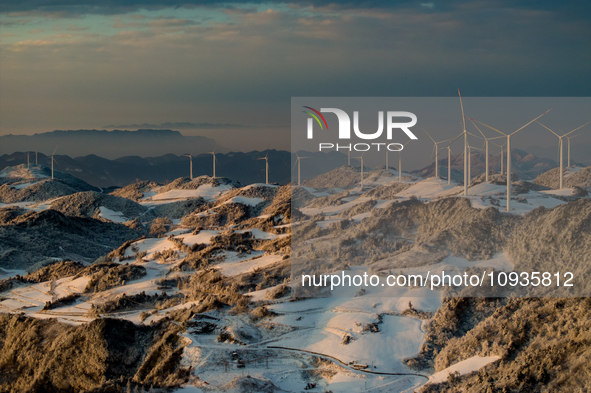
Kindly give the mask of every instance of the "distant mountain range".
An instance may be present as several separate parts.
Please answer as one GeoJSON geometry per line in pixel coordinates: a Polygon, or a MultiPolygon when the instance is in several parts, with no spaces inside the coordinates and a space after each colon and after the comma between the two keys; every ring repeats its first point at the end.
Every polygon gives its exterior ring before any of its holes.
{"type": "MultiPolygon", "coordinates": [[[[55,155],[55,170],[72,175],[97,187],[124,186],[139,180],[147,180],[159,182],[171,181],[177,178],[189,176],[189,157],[167,154],[163,156],[143,158],[138,156],[128,156],[111,160],[94,155],[88,155],[73,158],[67,155],[55,155]]],[[[290,167],[294,169],[294,176],[298,174],[292,166],[292,153],[285,151],[267,150],[261,152],[257,151],[247,152],[216,153],[216,176],[225,177],[247,184],[265,182],[265,161],[258,159],[267,156],[269,163],[269,182],[286,184],[291,181],[290,167]]],[[[315,157],[313,166],[310,162],[302,162],[302,170],[306,177],[314,177],[326,171],[341,166],[347,159],[340,153],[333,152],[328,154],[321,153],[307,154],[315,157]]],[[[193,177],[212,174],[212,154],[202,154],[193,157],[193,177]]],[[[19,152],[0,156],[0,169],[27,163],[27,152],[19,152]]],[[[38,164],[50,167],[51,161],[49,156],[40,153],[36,156],[38,164]]],[[[29,156],[30,163],[35,163],[35,153],[29,156]]]]}
{"type": "MultiPolygon", "coordinates": [[[[512,172],[517,174],[521,180],[532,180],[541,174],[557,166],[557,162],[548,158],[541,158],[520,149],[512,149],[512,172]]],[[[475,152],[470,155],[471,163],[471,176],[475,177],[485,172],[485,157],[479,152],[475,152]]],[[[452,180],[459,181],[463,181],[463,153],[452,157],[452,180]]],[[[499,154],[489,156],[489,170],[495,173],[500,173],[501,165],[501,154],[499,154]]],[[[421,169],[413,171],[410,173],[423,177],[435,176],[435,162],[421,169]]],[[[444,158],[439,160],[439,169],[441,177],[447,178],[447,168],[448,164],[447,153],[444,158]]],[[[506,150],[503,156],[503,170],[506,171],[506,150]]]]}
{"type": "MultiPolygon", "coordinates": [[[[56,154],[78,157],[94,154],[109,159],[116,159],[121,157],[132,156],[152,157],[161,155],[165,152],[178,155],[191,153],[195,155],[213,150],[216,146],[216,142],[212,139],[201,136],[184,136],[178,131],[167,129],[141,129],[136,131],[118,130],[109,131],[105,130],[82,130],[56,131],[31,135],[6,135],[0,136],[0,154],[9,154],[16,151],[39,151],[49,155],[57,148],[56,154]]],[[[228,150],[218,146],[217,151],[224,152],[228,150]]]]}
{"type": "MultiPolygon", "coordinates": [[[[72,157],[60,154],[55,156],[56,162],[54,170],[72,175],[96,187],[124,186],[139,180],[162,182],[189,176],[189,158],[172,154],[154,157],[127,156],[115,159],[107,159],[94,154],[72,157]]],[[[286,184],[297,177],[297,166],[293,165],[296,155],[287,151],[267,150],[264,151],[217,153],[216,173],[217,177],[226,177],[247,184],[265,182],[265,161],[259,159],[267,156],[269,161],[269,181],[273,183],[286,184]]],[[[347,161],[346,154],[334,151],[326,153],[297,152],[302,156],[312,157],[301,161],[301,180],[310,179],[344,165],[347,161]]],[[[556,166],[556,162],[550,159],[540,158],[519,149],[513,149],[513,170],[521,179],[530,180],[556,166]]],[[[193,156],[193,177],[204,175],[212,175],[212,157],[209,153],[193,156]]],[[[27,152],[19,152],[0,156],[0,169],[27,163],[27,152]]],[[[452,180],[459,181],[463,180],[463,159],[461,155],[453,157],[452,172],[452,180]]],[[[484,173],[484,158],[475,152],[472,156],[472,177],[484,173]]],[[[434,176],[434,162],[426,167],[410,173],[423,177],[434,176]]],[[[500,155],[490,156],[490,168],[498,173],[500,169],[500,155]]],[[[50,167],[50,157],[44,154],[38,153],[37,160],[40,165],[50,167]]],[[[447,158],[439,161],[441,177],[447,178],[447,158]]],[[[35,163],[35,154],[31,153],[29,157],[31,163],[35,163]]]]}

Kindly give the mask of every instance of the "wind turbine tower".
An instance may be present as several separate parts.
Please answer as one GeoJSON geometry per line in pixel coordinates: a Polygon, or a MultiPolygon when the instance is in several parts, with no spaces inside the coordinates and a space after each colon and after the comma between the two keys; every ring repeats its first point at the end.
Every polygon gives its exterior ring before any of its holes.
{"type": "Polygon", "coordinates": [[[451,150],[450,146],[447,147],[448,153],[448,185],[452,184],[451,183],[451,150]]]}
{"type": "Polygon", "coordinates": [[[467,147],[468,145],[466,129],[465,124],[465,119],[462,100],[460,91],[458,88],[458,93],[460,101],[462,116],[463,125],[464,145],[464,195],[468,197],[468,184],[467,180],[468,174],[467,170],[468,162],[467,152],[468,148],[467,147]]]}
{"type": "MultiPolygon", "coordinates": [[[[489,140],[493,140],[501,138],[504,136],[500,136],[492,138],[487,138],[477,125],[475,124],[473,119],[469,117],[469,119],[475,127],[480,133],[481,134],[485,141],[485,181],[489,183],[489,140]]],[[[501,158],[501,167],[502,165],[502,156],[501,158]]]]}
{"type": "Polygon", "coordinates": [[[216,176],[216,157],[215,148],[213,151],[208,153],[208,154],[212,154],[213,164],[213,178],[217,177],[216,176]]]}
{"type": "Polygon", "coordinates": [[[500,159],[501,157],[500,164],[500,174],[502,175],[504,171],[503,163],[504,157],[503,147],[507,144],[505,143],[501,145],[495,143],[496,146],[500,147],[500,159]]]}
{"type": "Polygon", "coordinates": [[[193,180],[192,169],[192,154],[185,154],[181,156],[188,157],[189,157],[190,161],[190,179],[193,180]]]}
{"type": "Polygon", "coordinates": [[[265,160],[266,164],[266,184],[269,184],[269,178],[268,176],[269,172],[268,155],[268,151],[267,154],[265,157],[259,158],[256,160],[265,160]]]}
{"type": "Polygon", "coordinates": [[[57,146],[54,150],[54,151],[51,156],[51,175],[52,181],[54,178],[54,163],[55,161],[54,156],[57,149],[57,146]]]}
{"type": "Polygon", "coordinates": [[[363,182],[364,170],[363,157],[364,153],[359,157],[353,157],[360,160],[361,169],[360,174],[361,172],[361,178],[360,185],[361,187],[360,189],[362,192],[363,188],[363,182]]]}
{"type": "MultiPolygon", "coordinates": [[[[471,150],[478,150],[482,152],[483,149],[476,148],[468,144],[468,180],[469,186],[471,183],[471,150]]],[[[480,160],[480,157],[479,158],[480,160]]]]}
{"type": "MultiPolygon", "coordinates": [[[[296,163],[298,170],[298,186],[302,185],[301,184],[300,178],[301,180],[300,173],[301,175],[300,169],[301,159],[311,158],[309,157],[301,157],[296,153],[296,158],[297,156],[296,163]]],[[[293,171],[293,168],[292,169],[293,171]]]]}
{"type": "Polygon", "coordinates": [[[443,140],[445,141],[436,142],[431,136],[424,128],[423,130],[433,142],[434,143],[435,163],[435,177],[439,179],[438,160],[438,145],[441,143],[447,142],[452,139],[443,140]]]}
{"type": "Polygon", "coordinates": [[[412,139],[403,144],[401,149],[399,151],[398,149],[399,158],[398,175],[398,179],[399,183],[401,181],[402,167],[402,160],[401,153],[405,145],[412,141],[412,139]]]}

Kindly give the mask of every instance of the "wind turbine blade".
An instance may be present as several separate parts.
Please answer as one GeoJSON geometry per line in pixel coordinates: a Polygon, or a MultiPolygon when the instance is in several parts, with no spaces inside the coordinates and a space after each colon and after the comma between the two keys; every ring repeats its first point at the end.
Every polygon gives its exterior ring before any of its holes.
{"type": "Polygon", "coordinates": [[[52,154],[52,157],[54,155],[56,151],[58,146],[56,146],[52,154]]]}
{"type": "Polygon", "coordinates": [[[442,150],[441,150],[437,156],[439,156],[441,154],[449,147],[458,139],[462,136],[463,136],[463,132],[456,136],[458,137],[453,138],[449,144],[442,150]]]}
{"type": "Polygon", "coordinates": [[[475,137],[479,139],[484,139],[481,137],[476,135],[469,132],[466,132],[467,134],[475,137]]]}
{"type": "Polygon", "coordinates": [[[537,121],[535,122],[537,123],[551,132],[559,138],[561,138],[560,135],[559,135],[555,132],[543,124],[537,121]]]}
{"type": "Polygon", "coordinates": [[[461,131],[465,131],[466,130],[465,123],[465,119],[463,107],[463,104],[460,91],[458,88],[458,93],[460,101],[461,107],[462,116],[463,126],[463,130],[461,131]]]}
{"type": "Polygon", "coordinates": [[[478,157],[478,162],[482,161],[481,160],[482,154],[484,153],[485,149],[485,143],[487,142],[483,143],[482,147],[480,150],[479,148],[480,152],[480,153],[478,157]]]}
{"type": "Polygon", "coordinates": [[[294,164],[295,165],[293,165],[291,170],[293,171],[297,165],[299,161],[299,157],[297,158],[294,164]]]}
{"type": "Polygon", "coordinates": [[[476,122],[493,130],[505,136],[507,136],[507,134],[497,129],[479,121],[471,118],[469,119],[472,120],[476,122]]]}
{"type": "Polygon", "coordinates": [[[473,120],[474,119],[469,118],[469,119],[471,122],[484,138],[486,139],[486,137],[480,129],[475,123],[473,120]]]}
{"type": "Polygon", "coordinates": [[[457,154],[457,155],[452,152],[452,154],[454,157],[455,158],[453,162],[452,161],[452,166],[456,164],[460,158],[461,158],[462,154],[457,154]]]}
{"type": "Polygon", "coordinates": [[[448,139],[437,142],[436,143],[436,144],[443,143],[447,142],[452,140],[454,138],[448,138],[448,139]]]}
{"type": "Polygon", "coordinates": [[[591,122],[588,122],[579,127],[575,129],[564,135],[562,136],[566,136],[569,135],[574,132],[585,126],[590,123],[591,123],[591,122]]]}
{"type": "Polygon", "coordinates": [[[437,143],[425,129],[423,127],[423,130],[429,137],[434,143],[437,143]]]}
{"type": "Polygon", "coordinates": [[[432,150],[431,157],[431,159],[432,161],[435,156],[435,145],[432,150]]]}
{"type": "Polygon", "coordinates": [[[526,127],[530,124],[546,114],[547,113],[553,109],[551,108],[539,116],[529,122],[518,129],[509,135],[513,135],[515,134],[521,130],[526,127]]]}

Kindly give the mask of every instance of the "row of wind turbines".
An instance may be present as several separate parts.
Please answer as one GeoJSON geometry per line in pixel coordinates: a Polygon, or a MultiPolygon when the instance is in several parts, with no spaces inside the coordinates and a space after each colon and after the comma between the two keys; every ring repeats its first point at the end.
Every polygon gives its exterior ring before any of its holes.
{"type": "MultiPolygon", "coordinates": [[[[54,163],[58,163],[57,162],[54,157],[57,149],[57,146],[50,157],[51,165],[51,178],[53,181],[54,177],[54,163]]],[[[27,151],[27,169],[30,169],[30,155],[31,151],[27,151]]],[[[38,153],[39,152],[35,151],[35,165],[38,165],[38,153]]]]}
{"type": "MultiPolygon", "coordinates": [[[[504,147],[506,147],[506,160],[507,198],[506,211],[511,211],[511,175],[512,171],[511,138],[516,134],[534,122],[553,133],[559,140],[559,188],[562,189],[564,181],[563,138],[568,140],[567,167],[571,166],[570,149],[570,140],[582,134],[570,135],[590,123],[586,123],[564,134],[560,135],[537,120],[552,110],[548,110],[512,132],[504,132],[475,119],[465,116],[461,94],[458,89],[462,119],[462,131],[457,137],[437,142],[427,131],[423,130],[434,144],[435,170],[435,177],[440,179],[439,168],[439,145],[444,143],[449,142],[442,152],[447,150],[448,162],[447,184],[451,184],[451,178],[452,156],[451,145],[462,136],[464,141],[464,151],[463,155],[464,161],[464,195],[469,197],[469,186],[471,182],[471,154],[473,149],[485,154],[485,181],[488,182],[491,172],[489,168],[489,142],[501,139],[507,140],[501,144],[493,142],[496,146],[500,147],[500,174],[503,175],[505,171],[504,164],[504,147]],[[484,141],[482,148],[478,148],[470,145],[468,136],[472,136],[484,141]],[[476,123],[486,127],[501,135],[494,137],[487,137],[476,123]],[[466,129],[466,118],[470,121],[478,131],[481,136],[470,133],[466,129]]],[[[358,157],[351,157],[349,151],[348,158],[348,163],[350,167],[350,158],[360,160],[361,169],[360,171],[361,177],[360,185],[363,190],[364,167],[363,162],[363,154],[358,157]]],[[[401,181],[402,171],[402,149],[399,153],[398,180],[401,181]]],[[[297,158],[296,163],[298,167],[298,185],[300,185],[300,160],[307,157],[301,157],[296,153],[297,158]]],[[[389,153],[386,149],[386,171],[389,167],[388,162],[389,153]]]]}
{"type": "MultiPolygon", "coordinates": [[[[452,140],[446,148],[448,151],[448,184],[450,184],[451,172],[451,153],[450,146],[458,139],[463,136],[464,142],[464,195],[469,196],[469,185],[471,181],[471,177],[470,170],[471,166],[470,159],[472,149],[484,151],[485,155],[485,181],[489,182],[489,141],[503,138],[507,138],[503,145],[495,144],[501,148],[501,174],[503,174],[503,148],[506,144],[506,156],[507,198],[506,211],[510,211],[511,195],[511,167],[512,163],[511,150],[511,137],[531,124],[535,122],[550,131],[559,138],[560,189],[563,188],[564,171],[563,166],[564,162],[563,157],[563,138],[567,138],[568,142],[568,165],[570,168],[570,139],[580,135],[570,136],[571,134],[585,126],[591,122],[588,122],[567,133],[560,135],[537,120],[552,110],[550,109],[546,111],[516,130],[508,133],[499,130],[482,122],[464,115],[464,109],[460,91],[458,91],[462,116],[462,133],[452,140]],[[484,140],[483,149],[475,148],[469,145],[468,138],[468,134],[484,140]],[[490,138],[488,138],[476,124],[477,123],[502,135],[490,138]],[[466,129],[466,119],[469,119],[482,136],[482,138],[470,133],[466,129]]],[[[437,142],[425,131],[435,145],[435,176],[439,178],[438,167],[438,144],[446,141],[437,142]]]]}
{"type": "MultiPolygon", "coordinates": [[[[265,168],[265,184],[269,184],[269,172],[268,151],[265,157],[258,158],[255,160],[265,160],[266,163],[265,168]]],[[[216,176],[216,162],[218,162],[215,149],[211,152],[203,153],[212,155],[213,172],[212,177],[215,178],[216,176]]],[[[193,154],[183,154],[182,157],[188,157],[190,165],[190,179],[193,180],[193,167],[192,162],[193,154]]],[[[299,171],[299,166],[298,169],[299,171]]]]}

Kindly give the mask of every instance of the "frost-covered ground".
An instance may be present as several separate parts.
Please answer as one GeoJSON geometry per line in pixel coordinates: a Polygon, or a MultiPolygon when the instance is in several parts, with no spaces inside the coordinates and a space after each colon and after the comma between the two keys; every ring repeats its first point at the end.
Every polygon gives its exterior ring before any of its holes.
{"type": "MultiPolygon", "coordinates": [[[[442,382],[452,372],[469,373],[497,360],[497,356],[469,358],[437,373],[418,372],[408,367],[402,360],[417,355],[424,341],[429,317],[441,307],[443,292],[433,292],[424,287],[402,287],[385,285],[383,276],[377,286],[360,287],[337,287],[329,297],[293,299],[288,293],[272,296],[283,286],[282,279],[248,289],[252,310],[263,305],[270,313],[258,319],[223,309],[215,309],[202,313],[194,321],[211,323],[213,331],[185,328],[180,337],[183,347],[181,366],[191,367],[191,380],[178,392],[225,391],[240,391],[245,378],[249,377],[262,387],[266,382],[285,391],[301,392],[309,381],[318,385],[311,391],[336,391],[411,392],[425,384],[442,382]],[[410,303],[414,309],[424,313],[423,317],[407,313],[410,303]]],[[[398,172],[392,170],[380,172],[364,183],[364,189],[352,187],[342,198],[318,207],[308,205],[298,209],[308,217],[292,224],[283,212],[273,220],[274,212],[262,211],[261,204],[274,201],[266,192],[277,192],[278,186],[255,184],[240,188],[227,184],[202,184],[192,189],[155,187],[143,193],[140,204],[152,208],[180,201],[202,198],[209,204],[190,215],[207,220],[236,204],[241,205],[248,214],[248,225],[234,224],[225,228],[184,226],[178,217],[167,224],[163,233],[131,242],[113,261],[144,267],[146,275],[97,292],[87,291],[91,276],[70,276],[38,283],[19,284],[0,294],[0,308],[3,312],[20,313],[39,319],[53,318],[71,325],[81,325],[98,318],[109,317],[123,319],[139,324],[150,325],[182,310],[200,306],[204,300],[191,300],[165,307],[147,306],[98,314],[91,312],[93,308],[134,295],[180,294],[183,289],[163,284],[163,279],[188,277],[201,273],[183,265],[189,257],[187,247],[202,250],[216,245],[215,236],[252,234],[247,240],[257,246],[247,252],[237,247],[220,248],[207,266],[237,285],[259,275],[269,278],[289,257],[290,249],[279,243],[290,237],[292,226],[306,225],[311,216],[326,215],[326,219],[316,221],[314,228],[329,231],[341,221],[348,220],[353,228],[371,220],[397,203],[416,198],[428,204],[446,197],[463,198],[463,186],[435,178],[421,179],[403,173],[404,189],[390,195],[386,193],[371,197],[370,190],[397,186],[398,172]],[[71,295],[81,295],[70,303],[44,311],[45,304],[71,295]]],[[[395,274],[460,273],[472,267],[511,271],[514,267],[507,253],[497,252],[484,259],[469,260],[449,253],[425,259],[424,263],[396,264],[417,261],[420,253],[429,254],[428,245],[413,247],[413,238],[400,235],[396,238],[410,248],[377,256],[362,266],[348,265],[345,272],[351,275],[386,271],[394,264],[395,274]]],[[[559,197],[570,197],[572,189],[543,191],[526,191],[513,196],[511,214],[525,214],[541,206],[551,209],[567,202],[559,197]]],[[[506,205],[506,186],[481,183],[470,187],[468,198],[473,208],[495,208],[503,212],[506,205]]],[[[322,234],[305,240],[311,257],[315,251],[338,247],[341,240],[322,234]]],[[[302,188],[315,198],[328,198],[346,191],[340,188],[315,189],[307,186],[302,188]]],[[[129,221],[122,213],[100,206],[100,217],[118,223],[129,221]]],[[[49,209],[52,201],[10,204],[32,210],[49,209]]],[[[0,279],[27,274],[23,271],[0,269],[0,279]]],[[[21,188],[30,187],[31,182],[19,184],[21,188]]]]}
{"type": "MultiPolygon", "coordinates": [[[[394,201],[400,201],[415,197],[427,202],[447,197],[464,197],[464,187],[453,183],[449,186],[446,180],[434,178],[427,178],[414,181],[406,180],[405,183],[412,185],[397,194],[391,200],[378,199],[374,208],[385,208],[394,201]]],[[[560,190],[538,191],[530,191],[518,194],[513,193],[511,197],[511,212],[517,214],[524,214],[541,206],[551,209],[566,202],[554,196],[569,196],[573,193],[571,187],[560,190]]],[[[506,210],[506,186],[487,183],[480,183],[469,187],[468,196],[473,207],[483,209],[490,207],[496,208],[502,211],[506,210]]],[[[305,207],[301,209],[302,213],[312,216],[322,214],[329,216],[337,215],[354,206],[373,199],[352,191],[350,196],[342,199],[343,204],[335,204],[323,207],[305,207]]],[[[397,183],[397,177],[392,178],[378,178],[383,180],[371,183],[380,185],[397,183]]],[[[308,192],[314,193],[310,187],[305,187],[308,192]]],[[[362,219],[368,216],[359,216],[355,219],[362,219]]],[[[364,189],[371,186],[364,184],[364,189]]]]}

